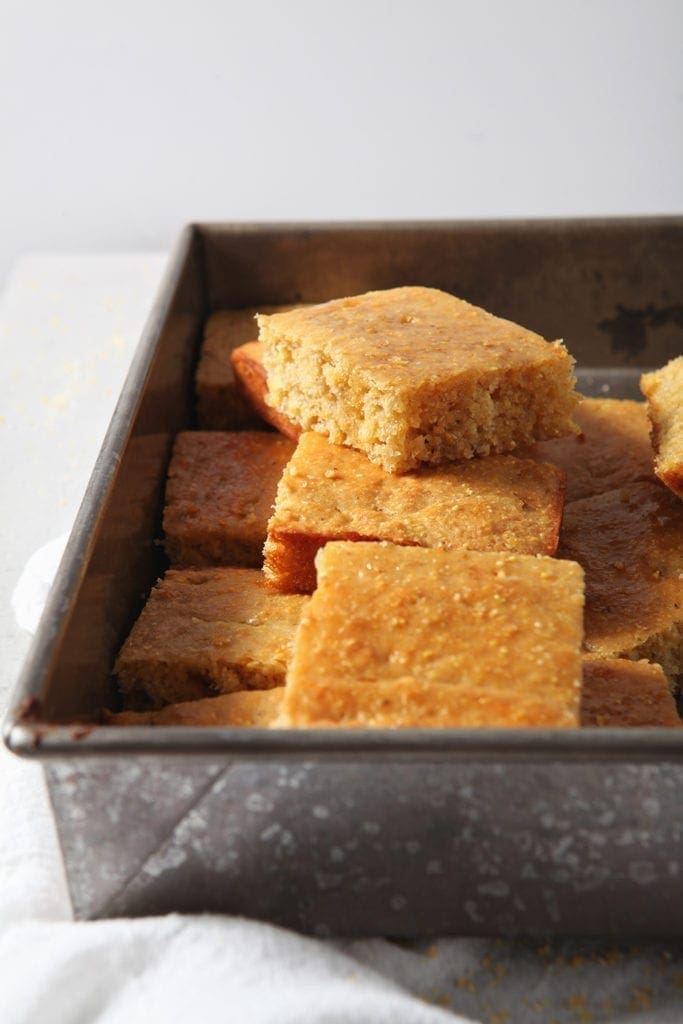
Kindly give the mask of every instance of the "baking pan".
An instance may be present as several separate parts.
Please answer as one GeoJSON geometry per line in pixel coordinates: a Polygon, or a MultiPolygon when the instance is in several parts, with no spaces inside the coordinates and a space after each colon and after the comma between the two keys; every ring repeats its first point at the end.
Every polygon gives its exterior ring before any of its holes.
{"type": "Polygon", "coordinates": [[[563,337],[580,366],[580,388],[588,394],[638,398],[638,375],[683,351],[683,218],[320,225],[192,225],[181,236],[116,409],[5,725],[5,742],[18,754],[43,760],[77,917],[211,910],[256,916],[320,935],[556,934],[683,935],[683,878],[679,860],[683,803],[683,733],[676,730],[447,730],[287,731],[181,728],[104,727],[88,725],[102,706],[117,707],[110,667],[164,561],[158,544],[165,473],[174,434],[193,425],[192,377],[204,318],[212,309],[315,300],[406,284],[430,285],[451,291],[551,337],[563,337]]]}

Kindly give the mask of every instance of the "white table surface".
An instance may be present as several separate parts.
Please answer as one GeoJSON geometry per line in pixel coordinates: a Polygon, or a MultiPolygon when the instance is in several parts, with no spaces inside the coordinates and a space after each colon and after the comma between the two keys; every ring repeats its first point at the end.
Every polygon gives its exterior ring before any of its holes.
{"type": "MultiPolygon", "coordinates": [[[[0,1023],[183,1020],[201,1005],[203,1021],[354,1021],[431,1022],[467,1019],[502,1024],[616,1021],[679,1022],[683,1020],[683,944],[650,943],[636,949],[597,942],[522,942],[446,939],[434,944],[399,945],[381,940],[324,943],[297,937],[278,929],[222,918],[168,918],[134,922],[74,924],[40,768],[0,751],[0,1023]],[[220,951],[220,963],[205,955],[194,963],[189,950],[220,951]],[[135,943],[135,958],[123,955],[135,943]],[[182,972],[192,962],[191,980],[182,972]]],[[[4,706],[31,638],[17,622],[11,599],[30,555],[70,529],[164,266],[163,254],[30,256],[16,266],[0,303],[2,487],[0,491],[0,711],[4,706]]]]}

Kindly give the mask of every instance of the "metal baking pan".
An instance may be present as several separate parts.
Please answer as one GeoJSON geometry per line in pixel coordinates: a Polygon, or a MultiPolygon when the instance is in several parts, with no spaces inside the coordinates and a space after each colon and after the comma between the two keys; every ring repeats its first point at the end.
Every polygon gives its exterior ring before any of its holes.
{"type": "Polygon", "coordinates": [[[552,337],[564,337],[580,368],[580,386],[586,393],[637,398],[639,373],[683,352],[683,218],[318,225],[193,225],[184,230],[144,333],[97,463],[4,728],[11,751],[43,760],[76,916],[91,917],[203,910],[247,914],[320,935],[562,934],[683,935],[683,872],[679,868],[683,814],[683,730],[502,730],[282,731],[193,728],[94,727],[87,724],[100,706],[117,706],[110,666],[163,564],[159,538],[164,478],[173,435],[193,424],[193,373],[204,318],[211,309],[316,300],[405,284],[431,285],[457,294],[552,337]]]}

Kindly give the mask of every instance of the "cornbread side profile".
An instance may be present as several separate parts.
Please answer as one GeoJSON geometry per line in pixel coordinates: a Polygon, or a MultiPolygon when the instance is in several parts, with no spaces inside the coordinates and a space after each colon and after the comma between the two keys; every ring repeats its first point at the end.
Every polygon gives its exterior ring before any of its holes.
{"type": "Polygon", "coordinates": [[[582,433],[574,436],[539,442],[523,454],[553,463],[563,469],[567,475],[566,502],[573,501],[639,481],[653,480],[652,455],[646,406],[641,402],[625,400],[584,398],[577,407],[574,417],[582,433]]]}
{"type": "Polygon", "coordinates": [[[260,567],[264,540],[279,479],[294,450],[294,444],[278,434],[252,431],[222,432],[191,431],[177,434],[168,473],[163,523],[166,551],[172,564],[189,566],[236,565],[260,567]]]}
{"type": "Polygon", "coordinates": [[[315,557],[317,550],[330,540],[384,540],[403,545],[553,555],[557,547],[563,506],[564,473],[556,467],[509,456],[494,456],[428,467],[400,476],[389,474],[354,449],[332,444],[315,432],[304,433],[280,480],[264,552],[264,571],[272,586],[284,592],[310,593],[316,587],[315,557]]]}
{"type": "Polygon", "coordinates": [[[603,659],[585,656],[583,666],[583,682],[581,700],[581,727],[681,727],[681,722],[665,676],[660,666],[643,661],[633,661],[626,659],[603,659]]]}
{"type": "Polygon", "coordinates": [[[234,349],[230,357],[236,384],[246,403],[262,420],[270,424],[287,437],[296,441],[301,433],[301,428],[294,424],[285,416],[269,405],[266,400],[268,386],[266,370],[263,364],[263,345],[259,342],[249,342],[234,349]]]}
{"type": "Polygon", "coordinates": [[[369,293],[275,315],[257,317],[268,381],[268,403],[304,430],[317,430],[334,443],[357,447],[388,472],[404,472],[423,464],[505,452],[539,440],[577,432],[571,416],[578,398],[573,389],[573,361],[560,342],[549,343],[540,336],[434,288],[406,287],[369,293]]]}
{"type": "Polygon", "coordinates": [[[583,597],[583,572],[577,564],[540,556],[408,548],[384,543],[332,542],[317,554],[318,588],[305,609],[297,635],[278,724],[299,727],[321,726],[388,727],[428,726],[577,726],[579,709],[583,597]]]}
{"type": "Polygon", "coordinates": [[[192,701],[171,704],[159,710],[138,712],[126,711],[115,714],[104,712],[104,725],[130,725],[163,726],[173,725],[196,726],[251,727],[265,728],[270,726],[279,714],[284,688],[280,686],[267,690],[248,690],[192,701]]]}
{"type": "Polygon", "coordinates": [[[558,556],[574,560],[583,566],[586,574],[585,643],[587,650],[603,657],[642,659],[661,665],[673,690],[678,687],[683,659],[683,505],[673,494],[656,482],[645,482],[566,504],[558,556]]]}
{"type": "MultiPolygon", "coordinates": [[[[255,317],[258,308],[251,307],[237,310],[223,310],[212,313],[206,322],[199,360],[195,375],[195,388],[197,419],[200,428],[206,430],[232,430],[244,427],[258,428],[261,424],[260,418],[245,400],[237,387],[230,356],[234,348],[255,339],[258,333],[255,317]]],[[[277,312],[292,309],[296,306],[259,306],[262,312],[277,312]]]]}
{"type": "Polygon", "coordinates": [[[640,382],[641,389],[647,400],[647,407],[652,429],[652,443],[655,454],[655,472],[662,482],[681,498],[683,498],[683,356],[679,356],[659,370],[643,375],[640,382]]]}
{"type": "Polygon", "coordinates": [[[295,631],[306,599],[298,596],[281,595],[270,593],[259,570],[240,568],[170,569],[153,590],[120,653],[115,667],[121,691],[133,701],[145,701],[153,707],[201,698],[242,689],[266,689],[283,685],[295,631]]]}

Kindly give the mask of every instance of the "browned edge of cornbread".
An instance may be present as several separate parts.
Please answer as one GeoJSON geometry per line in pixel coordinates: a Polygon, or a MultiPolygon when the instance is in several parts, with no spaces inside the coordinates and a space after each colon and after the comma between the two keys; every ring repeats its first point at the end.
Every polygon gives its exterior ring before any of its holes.
{"type": "Polygon", "coordinates": [[[257,415],[287,437],[296,441],[302,432],[300,428],[284,415],[270,405],[266,401],[268,388],[267,375],[262,359],[263,345],[258,342],[249,342],[234,349],[230,357],[237,387],[244,400],[257,415]]]}

